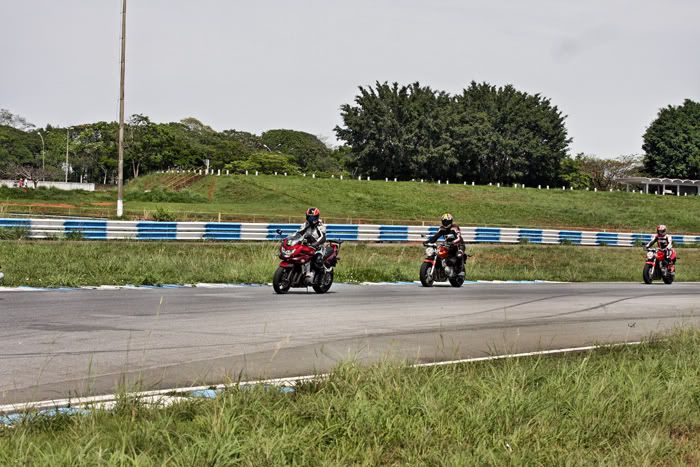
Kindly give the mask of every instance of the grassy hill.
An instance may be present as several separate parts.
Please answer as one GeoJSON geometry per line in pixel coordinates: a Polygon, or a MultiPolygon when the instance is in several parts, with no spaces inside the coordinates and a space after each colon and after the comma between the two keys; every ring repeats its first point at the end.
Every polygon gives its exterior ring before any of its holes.
{"type": "MultiPolygon", "coordinates": [[[[135,218],[149,217],[157,207],[172,214],[179,219],[300,222],[307,207],[318,205],[326,222],[343,223],[349,222],[409,224],[434,223],[444,211],[452,212],[461,225],[526,226],[645,231],[652,231],[657,223],[666,223],[672,233],[700,233],[700,197],[659,196],[620,192],[595,192],[528,188],[470,186],[412,182],[365,181],[275,176],[199,176],[154,174],[134,180],[127,186],[126,213],[135,218]]],[[[97,194],[75,194],[69,199],[62,195],[59,211],[72,209],[73,214],[113,215],[114,207],[104,202],[105,193],[97,194]]],[[[19,211],[31,203],[33,211],[52,210],[45,196],[39,204],[30,199],[8,200],[6,189],[0,195],[5,211],[19,211]]]]}

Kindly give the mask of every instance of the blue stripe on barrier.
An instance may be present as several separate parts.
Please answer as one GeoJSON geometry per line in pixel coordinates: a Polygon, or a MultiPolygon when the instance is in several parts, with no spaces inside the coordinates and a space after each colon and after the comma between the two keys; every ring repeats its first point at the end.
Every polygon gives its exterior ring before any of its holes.
{"type": "Polygon", "coordinates": [[[493,242],[497,243],[501,241],[500,240],[501,228],[475,228],[475,242],[493,242]]]}
{"type": "Polygon", "coordinates": [[[267,224],[267,240],[280,240],[280,235],[276,232],[278,229],[282,231],[282,237],[290,235],[297,231],[300,225],[292,224],[267,224]]]}
{"type": "Polygon", "coordinates": [[[653,236],[650,234],[633,234],[632,237],[632,243],[635,244],[639,242],[646,244],[647,243],[651,240],[653,236]]]}
{"type": "Polygon", "coordinates": [[[672,240],[674,244],[678,244],[681,245],[686,243],[684,237],[685,236],[679,236],[677,237],[672,237],[672,240]]]}
{"type": "Polygon", "coordinates": [[[205,232],[203,236],[204,239],[217,240],[241,240],[241,223],[207,223],[205,226],[205,232]]]}
{"type": "Polygon", "coordinates": [[[0,219],[0,228],[7,228],[16,227],[31,228],[31,220],[25,219],[0,219]]]}
{"type": "Polygon", "coordinates": [[[519,233],[518,238],[520,240],[526,239],[529,243],[542,243],[543,233],[542,229],[519,229],[519,233]]]}
{"type": "Polygon", "coordinates": [[[573,244],[581,244],[582,232],[578,231],[573,231],[563,230],[559,232],[559,243],[565,243],[567,242],[573,244]]]}
{"type": "Polygon", "coordinates": [[[327,238],[330,240],[357,240],[359,227],[357,225],[335,224],[327,224],[327,238]]]}
{"type": "Polygon", "coordinates": [[[72,233],[78,233],[85,239],[107,239],[107,221],[77,220],[69,220],[63,222],[64,232],[67,236],[72,233]]]}
{"type": "Polygon", "coordinates": [[[379,227],[379,241],[408,241],[408,226],[394,226],[396,225],[388,226],[383,225],[379,227]]]}
{"type": "Polygon", "coordinates": [[[177,237],[177,222],[139,222],[136,224],[137,230],[137,239],[150,240],[175,240],[177,237]]]}
{"type": "Polygon", "coordinates": [[[618,243],[618,233],[601,232],[597,232],[596,235],[596,243],[599,245],[605,245],[616,246],[618,243]]]}

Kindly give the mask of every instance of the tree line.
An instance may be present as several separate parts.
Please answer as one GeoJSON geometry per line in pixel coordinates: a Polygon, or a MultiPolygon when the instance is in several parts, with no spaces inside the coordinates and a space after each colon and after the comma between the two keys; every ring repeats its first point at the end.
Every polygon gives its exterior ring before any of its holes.
{"type": "MultiPolygon", "coordinates": [[[[269,130],[259,135],[237,130],[216,131],[195,118],[186,118],[178,122],[155,123],[147,115],[135,114],[128,119],[125,136],[125,178],[133,178],[145,173],[172,168],[187,169],[211,168],[240,172],[249,171],[289,173],[313,172],[385,178],[466,181],[480,183],[522,183],[530,186],[562,184],[576,188],[607,189],[616,186],[615,179],[622,176],[638,175],[700,179],[700,104],[691,100],[661,109],[644,134],[643,156],[629,155],[607,160],[584,154],[570,156],[569,151],[570,139],[565,124],[566,116],[546,97],[517,90],[511,85],[497,87],[490,84],[473,82],[459,94],[453,95],[416,83],[404,85],[377,82],[374,86],[360,87],[353,103],[340,106],[342,124],[334,128],[341,147],[329,147],[321,138],[304,132],[286,129],[269,130]]],[[[67,171],[69,181],[85,181],[108,184],[116,180],[117,154],[117,122],[88,123],[67,128],[48,125],[40,129],[8,110],[0,109],[0,175],[12,178],[63,180],[67,171]]]]}
{"type": "MultiPolygon", "coordinates": [[[[304,172],[341,173],[344,166],[344,150],[330,148],[316,136],[304,132],[284,129],[271,130],[258,135],[237,130],[216,131],[194,118],[187,118],[178,122],[154,123],[146,115],[136,114],[129,118],[125,130],[124,176],[127,180],[153,171],[177,168],[185,170],[205,168],[228,170],[233,172],[258,171],[263,173],[284,172],[292,174],[304,172]]],[[[38,180],[64,180],[68,166],[68,180],[110,184],[116,182],[118,124],[114,122],[100,122],[77,125],[67,128],[48,125],[43,128],[37,128],[23,118],[3,109],[0,115],[0,174],[5,177],[38,180]]]]}
{"type": "Polygon", "coordinates": [[[373,87],[360,87],[353,104],[346,104],[341,107],[342,126],[335,127],[336,135],[351,148],[349,160],[351,169],[376,178],[388,177],[462,180],[481,183],[565,184],[579,188],[608,188],[614,185],[614,177],[643,174],[679,178],[700,178],[700,104],[687,100],[682,106],[663,108],[644,136],[644,158],[628,155],[613,159],[602,159],[582,154],[568,156],[570,143],[563,114],[549,99],[539,94],[528,94],[509,85],[497,87],[490,84],[473,82],[459,94],[452,95],[416,83],[404,85],[377,82],[373,87]]]}

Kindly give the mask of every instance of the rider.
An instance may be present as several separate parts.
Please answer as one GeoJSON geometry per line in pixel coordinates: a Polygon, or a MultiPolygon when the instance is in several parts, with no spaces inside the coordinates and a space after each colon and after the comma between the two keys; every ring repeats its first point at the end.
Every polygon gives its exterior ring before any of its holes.
{"type": "Polygon", "coordinates": [[[458,275],[464,275],[463,269],[462,271],[464,250],[464,241],[459,226],[454,221],[453,216],[449,213],[444,213],[441,218],[441,225],[437,232],[428,239],[423,245],[434,244],[439,238],[444,236],[447,241],[452,241],[449,244],[449,253],[451,257],[455,257],[459,260],[456,262],[456,270],[458,271],[458,275]]]}
{"type": "Polygon", "coordinates": [[[665,258],[667,263],[674,264],[676,259],[674,252],[672,248],[672,240],[671,236],[667,233],[667,229],[665,225],[662,224],[657,226],[656,231],[657,233],[645,247],[647,249],[651,248],[656,242],[660,249],[664,250],[665,258]]]}
{"type": "MultiPolygon", "coordinates": [[[[301,225],[297,233],[307,240],[309,246],[316,249],[316,253],[314,256],[313,266],[320,271],[323,265],[324,245],[326,241],[326,228],[320,218],[320,210],[315,207],[310,207],[306,212],[306,219],[305,223],[301,225]]],[[[313,283],[314,272],[312,267],[307,276],[308,281],[313,283]]]]}

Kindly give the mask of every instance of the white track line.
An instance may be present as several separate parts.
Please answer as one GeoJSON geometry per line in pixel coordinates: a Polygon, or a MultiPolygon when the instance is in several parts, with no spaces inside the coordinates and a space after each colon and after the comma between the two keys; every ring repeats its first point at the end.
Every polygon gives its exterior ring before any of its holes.
{"type": "MultiPolygon", "coordinates": [[[[310,375],[249,381],[235,383],[165,389],[131,393],[130,397],[155,401],[165,401],[160,396],[172,395],[176,399],[178,395],[205,390],[220,390],[234,386],[264,385],[281,386],[293,386],[300,382],[329,378],[329,373],[310,375]]],[[[119,398],[116,394],[108,395],[49,400],[34,402],[0,405],[0,414],[10,414],[32,410],[38,410],[68,407],[84,407],[89,405],[108,407],[119,398]]],[[[510,354],[445,361],[416,364],[409,366],[413,368],[418,368],[461,364],[515,358],[579,352],[615,347],[641,344],[642,340],[632,342],[585,346],[510,354]]]]}

